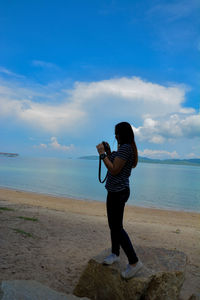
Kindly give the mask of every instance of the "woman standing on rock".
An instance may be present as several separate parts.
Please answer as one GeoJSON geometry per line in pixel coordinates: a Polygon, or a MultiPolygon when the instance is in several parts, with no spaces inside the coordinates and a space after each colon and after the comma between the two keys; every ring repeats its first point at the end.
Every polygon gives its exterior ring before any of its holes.
{"type": "Polygon", "coordinates": [[[113,152],[108,155],[105,152],[103,142],[96,146],[98,152],[105,165],[108,170],[108,175],[105,186],[108,192],[107,195],[107,210],[108,222],[111,234],[112,253],[104,259],[104,264],[110,265],[115,262],[119,261],[120,247],[121,246],[127,256],[129,263],[125,271],[122,272],[122,277],[127,278],[133,277],[142,267],[142,262],[138,259],[129,237],[123,227],[123,220],[124,208],[130,194],[129,179],[132,169],[136,167],[138,160],[138,153],[134,138],[134,134],[131,125],[126,122],[121,122],[115,126],[115,136],[118,143],[118,150],[113,152]]]}

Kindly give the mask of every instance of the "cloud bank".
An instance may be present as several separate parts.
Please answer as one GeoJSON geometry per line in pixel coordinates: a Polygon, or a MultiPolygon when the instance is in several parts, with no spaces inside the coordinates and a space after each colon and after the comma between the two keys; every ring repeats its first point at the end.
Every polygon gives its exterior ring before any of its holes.
{"type": "Polygon", "coordinates": [[[145,140],[157,144],[161,144],[167,140],[172,139],[183,138],[191,138],[200,136],[200,114],[192,115],[187,115],[187,116],[180,114],[181,115],[175,114],[171,114],[167,120],[157,120],[150,118],[145,118],[143,125],[137,128],[133,126],[134,131],[136,136],[141,140],[145,140]]]}
{"type": "Polygon", "coordinates": [[[156,150],[146,149],[142,151],[138,151],[140,156],[152,158],[152,159],[154,158],[159,159],[163,159],[167,157],[169,157],[173,159],[178,158],[179,156],[177,152],[175,151],[171,152],[163,150],[156,150]]]}
{"type": "MultiPolygon", "coordinates": [[[[108,121],[113,118],[117,119],[132,120],[133,128],[138,139],[155,144],[161,144],[172,139],[190,138],[199,137],[200,133],[200,115],[192,108],[184,106],[187,91],[189,90],[187,86],[174,84],[162,85],[155,83],[149,82],[137,77],[128,78],[124,77],[94,82],[76,82],[72,89],[67,89],[61,84],[55,87],[34,85],[27,87],[21,82],[16,83],[3,80],[0,83],[0,114],[1,118],[14,120],[41,131],[41,130],[53,134],[57,134],[64,131],[70,134],[83,130],[88,126],[92,127],[95,122],[101,121],[103,116],[104,121],[108,121]],[[136,119],[139,125],[135,126],[134,122],[136,119]]],[[[56,140],[52,141],[56,148],[56,140]]]]}

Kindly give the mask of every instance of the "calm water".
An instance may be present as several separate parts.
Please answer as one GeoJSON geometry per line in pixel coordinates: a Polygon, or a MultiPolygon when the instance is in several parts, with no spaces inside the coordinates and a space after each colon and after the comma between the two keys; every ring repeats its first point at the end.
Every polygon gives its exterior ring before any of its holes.
{"type": "MultiPolygon", "coordinates": [[[[69,197],[83,199],[105,201],[106,195],[104,184],[100,184],[97,177],[98,171],[98,161],[94,161],[75,159],[39,158],[28,158],[22,157],[12,158],[0,157],[0,186],[9,188],[69,197]]],[[[163,165],[155,164],[150,164],[140,163],[132,173],[130,180],[131,194],[128,204],[133,205],[178,210],[193,211],[200,212],[200,167],[196,166],[163,165]]],[[[105,168],[102,169],[102,178],[105,174],[105,168]]]]}

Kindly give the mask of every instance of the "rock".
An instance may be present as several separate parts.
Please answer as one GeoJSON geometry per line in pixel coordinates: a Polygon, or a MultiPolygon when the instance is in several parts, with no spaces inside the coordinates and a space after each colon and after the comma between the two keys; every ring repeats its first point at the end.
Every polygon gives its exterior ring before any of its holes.
{"type": "Polygon", "coordinates": [[[87,297],[93,300],[164,300],[177,300],[184,280],[184,275],[186,263],[186,255],[182,252],[160,248],[136,247],[137,253],[143,263],[144,267],[138,272],[134,278],[126,280],[121,277],[121,272],[126,266],[127,260],[123,252],[120,256],[120,263],[116,263],[111,266],[106,266],[102,264],[104,257],[110,253],[110,250],[106,250],[101,253],[89,261],[79,280],[77,285],[74,290],[74,295],[81,297],[87,297]]]}
{"type": "Polygon", "coordinates": [[[200,300],[200,294],[192,294],[188,300],[200,300]]]}
{"type": "MultiPolygon", "coordinates": [[[[35,281],[29,280],[13,280],[11,281],[2,281],[0,285],[0,300],[76,300],[81,299],[73,295],[65,295],[67,294],[57,292],[44,285],[41,284],[35,281]]],[[[83,300],[90,300],[87,298],[80,298],[83,300]]]]}

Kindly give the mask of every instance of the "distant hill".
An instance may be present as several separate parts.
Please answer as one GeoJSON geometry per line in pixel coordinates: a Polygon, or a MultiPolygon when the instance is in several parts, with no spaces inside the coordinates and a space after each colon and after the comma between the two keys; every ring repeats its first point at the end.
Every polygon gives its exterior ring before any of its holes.
{"type": "MultiPolygon", "coordinates": [[[[162,160],[156,159],[152,159],[144,157],[139,157],[139,162],[142,163],[146,163],[163,164],[167,164],[184,165],[191,165],[200,166],[200,159],[168,159],[162,160]]],[[[98,160],[99,158],[99,156],[95,155],[88,155],[90,156],[85,156],[79,157],[79,159],[94,160],[98,160]]]]}
{"type": "Polygon", "coordinates": [[[95,155],[91,155],[87,156],[82,156],[78,158],[80,159],[93,160],[99,160],[99,156],[95,155]]]}
{"type": "Polygon", "coordinates": [[[200,166],[200,159],[167,159],[163,160],[155,159],[151,159],[144,157],[139,157],[139,162],[148,163],[152,163],[167,164],[190,165],[196,165],[200,166]]]}
{"type": "Polygon", "coordinates": [[[15,153],[8,153],[0,152],[0,156],[13,157],[19,156],[19,154],[15,153]]]}

